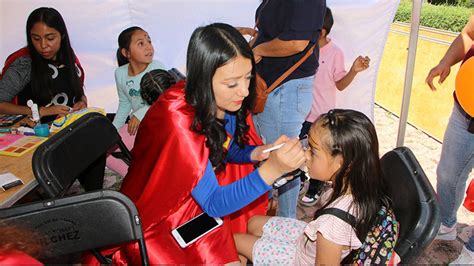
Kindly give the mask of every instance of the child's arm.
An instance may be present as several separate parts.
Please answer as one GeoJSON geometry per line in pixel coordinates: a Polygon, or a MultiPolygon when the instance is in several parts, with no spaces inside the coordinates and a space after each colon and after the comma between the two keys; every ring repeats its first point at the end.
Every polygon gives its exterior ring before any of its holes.
{"type": "Polygon", "coordinates": [[[323,237],[323,235],[318,231],[316,242],[316,258],[315,265],[338,265],[341,263],[342,245],[339,245],[323,237]]]}
{"type": "Polygon", "coordinates": [[[133,116],[134,116],[140,121],[142,121],[146,113],[150,107],[150,105],[146,104],[145,105],[134,112],[133,111],[133,116]]]}
{"type": "Polygon", "coordinates": [[[148,104],[145,104],[144,106],[133,113],[132,114],[130,117],[130,119],[128,125],[128,133],[131,135],[135,135],[138,129],[140,123],[143,119],[146,113],[150,107],[148,104]]]}
{"type": "Polygon", "coordinates": [[[343,91],[353,80],[357,74],[358,73],[365,70],[369,67],[370,59],[369,57],[365,56],[366,57],[358,56],[353,63],[353,64],[350,70],[343,78],[338,81],[336,81],[336,86],[339,91],[343,91]]]}
{"type": "Polygon", "coordinates": [[[118,79],[117,72],[115,76],[116,81],[119,100],[119,105],[115,116],[113,121],[113,125],[118,129],[119,129],[124,125],[129,114],[132,108],[130,100],[127,97],[125,91],[121,87],[118,82],[117,83],[118,79]]]}

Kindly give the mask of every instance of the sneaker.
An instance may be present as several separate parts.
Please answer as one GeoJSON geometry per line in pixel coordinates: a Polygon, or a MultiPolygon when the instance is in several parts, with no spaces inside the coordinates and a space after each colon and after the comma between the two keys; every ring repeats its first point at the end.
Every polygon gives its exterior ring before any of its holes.
{"type": "Polygon", "coordinates": [[[438,240],[447,240],[451,241],[456,239],[457,233],[456,229],[456,225],[449,227],[442,225],[441,225],[437,235],[435,239],[438,240]]]}
{"type": "Polygon", "coordinates": [[[473,265],[474,263],[474,251],[471,251],[466,248],[466,246],[463,246],[461,253],[458,258],[449,264],[450,265],[473,265]]]}
{"type": "Polygon", "coordinates": [[[311,195],[306,194],[298,201],[303,205],[309,207],[316,205],[316,202],[317,204],[319,198],[319,194],[311,195]]]}

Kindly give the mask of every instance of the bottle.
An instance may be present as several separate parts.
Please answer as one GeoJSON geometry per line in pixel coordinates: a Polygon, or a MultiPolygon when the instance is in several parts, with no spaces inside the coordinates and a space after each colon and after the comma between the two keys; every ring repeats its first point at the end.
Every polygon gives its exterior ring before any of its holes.
{"type": "Polygon", "coordinates": [[[32,120],[35,122],[39,122],[40,118],[39,112],[37,104],[35,104],[31,99],[27,101],[27,106],[30,107],[32,114],[32,120]]]}

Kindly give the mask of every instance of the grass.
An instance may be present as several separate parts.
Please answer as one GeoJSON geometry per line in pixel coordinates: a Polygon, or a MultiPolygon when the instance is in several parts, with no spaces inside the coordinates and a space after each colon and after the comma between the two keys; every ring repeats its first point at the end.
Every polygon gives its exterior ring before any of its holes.
{"type": "MultiPolygon", "coordinates": [[[[423,26],[456,32],[460,32],[469,19],[474,9],[471,7],[469,8],[462,4],[456,5],[432,5],[425,1],[424,0],[422,7],[420,23],[423,26]]],[[[412,4],[412,0],[401,0],[399,7],[395,16],[395,21],[410,23],[411,18],[412,4]]]]}

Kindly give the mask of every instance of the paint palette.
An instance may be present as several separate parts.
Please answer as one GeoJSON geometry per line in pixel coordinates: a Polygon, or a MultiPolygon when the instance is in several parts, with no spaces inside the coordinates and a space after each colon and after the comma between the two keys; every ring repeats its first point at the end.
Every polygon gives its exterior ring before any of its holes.
{"type": "Polygon", "coordinates": [[[22,119],[23,119],[24,115],[16,115],[4,114],[0,114],[0,127],[8,127],[14,125],[14,124],[22,119]]]}
{"type": "Polygon", "coordinates": [[[5,155],[9,156],[18,157],[26,153],[40,144],[48,138],[44,138],[35,136],[28,136],[12,134],[0,134],[0,155],[5,155]]]}

